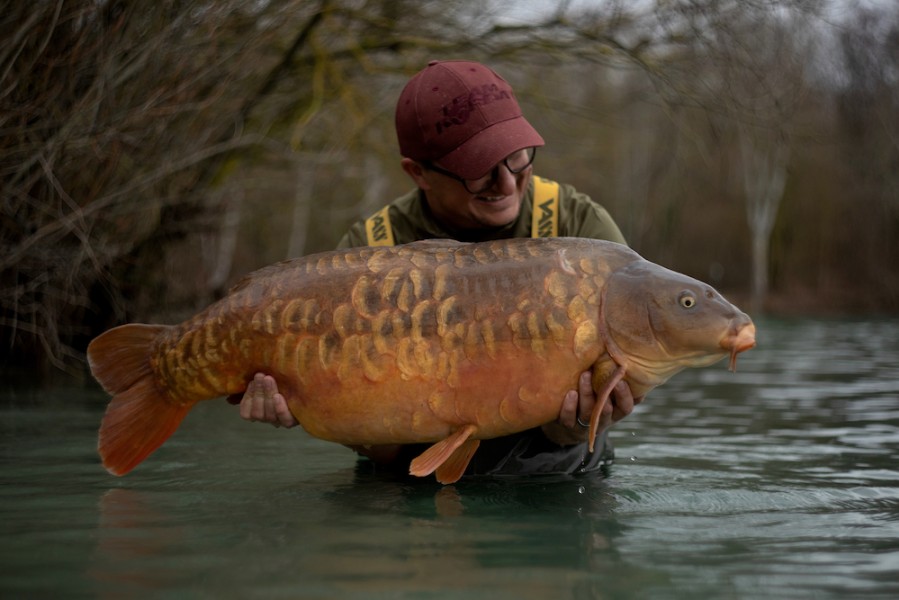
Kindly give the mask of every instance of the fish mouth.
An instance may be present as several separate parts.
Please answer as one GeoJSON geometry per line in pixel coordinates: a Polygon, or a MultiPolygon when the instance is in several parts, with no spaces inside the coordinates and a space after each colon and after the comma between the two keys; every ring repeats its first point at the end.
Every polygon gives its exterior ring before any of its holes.
{"type": "Polygon", "coordinates": [[[736,371],[736,357],[740,353],[755,347],[756,343],[755,335],[756,331],[754,324],[750,322],[742,325],[733,333],[724,337],[719,345],[724,349],[730,352],[729,371],[736,371]]]}

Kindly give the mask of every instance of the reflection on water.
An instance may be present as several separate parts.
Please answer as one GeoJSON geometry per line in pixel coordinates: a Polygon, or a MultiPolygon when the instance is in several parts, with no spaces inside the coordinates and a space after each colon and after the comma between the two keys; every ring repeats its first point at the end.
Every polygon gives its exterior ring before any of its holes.
{"type": "Polygon", "coordinates": [[[6,390],[3,395],[0,452],[0,516],[4,542],[0,551],[0,595],[6,597],[53,596],[139,597],[364,598],[611,598],[894,597],[899,591],[899,468],[899,321],[766,321],[759,323],[759,348],[740,357],[736,375],[721,365],[676,376],[613,431],[618,460],[603,476],[464,479],[452,486],[376,473],[341,448],[295,432],[244,424],[224,401],[200,405],[165,446],[130,475],[120,479],[106,475],[96,459],[96,430],[106,399],[96,389],[6,390]]]}

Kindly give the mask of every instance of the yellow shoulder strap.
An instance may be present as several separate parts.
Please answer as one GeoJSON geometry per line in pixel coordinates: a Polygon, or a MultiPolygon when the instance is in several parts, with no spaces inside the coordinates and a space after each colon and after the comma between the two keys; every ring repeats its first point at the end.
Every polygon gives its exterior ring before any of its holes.
{"type": "Polygon", "coordinates": [[[533,176],[534,196],[531,234],[531,238],[557,237],[559,233],[559,183],[537,176],[533,176]]]}
{"type": "Polygon", "coordinates": [[[368,246],[393,246],[395,243],[389,217],[389,206],[385,206],[380,210],[365,221],[365,227],[367,242],[368,246]]]}

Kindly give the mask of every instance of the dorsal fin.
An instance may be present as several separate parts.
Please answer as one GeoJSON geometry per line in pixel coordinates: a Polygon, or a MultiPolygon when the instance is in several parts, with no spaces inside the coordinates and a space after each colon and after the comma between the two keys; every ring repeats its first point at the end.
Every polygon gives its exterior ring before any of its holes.
{"type": "Polygon", "coordinates": [[[401,245],[405,248],[412,249],[443,248],[468,245],[467,243],[456,240],[441,238],[435,238],[431,239],[418,240],[401,245]]]}

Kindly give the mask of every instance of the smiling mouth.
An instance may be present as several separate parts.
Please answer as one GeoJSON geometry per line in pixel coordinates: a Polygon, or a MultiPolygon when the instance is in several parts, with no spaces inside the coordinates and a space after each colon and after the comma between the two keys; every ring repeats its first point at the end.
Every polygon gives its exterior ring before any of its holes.
{"type": "Polygon", "coordinates": [[[506,196],[493,196],[491,197],[479,195],[475,197],[480,201],[490,203],[494,203],[503,200],[506,196]]]}

